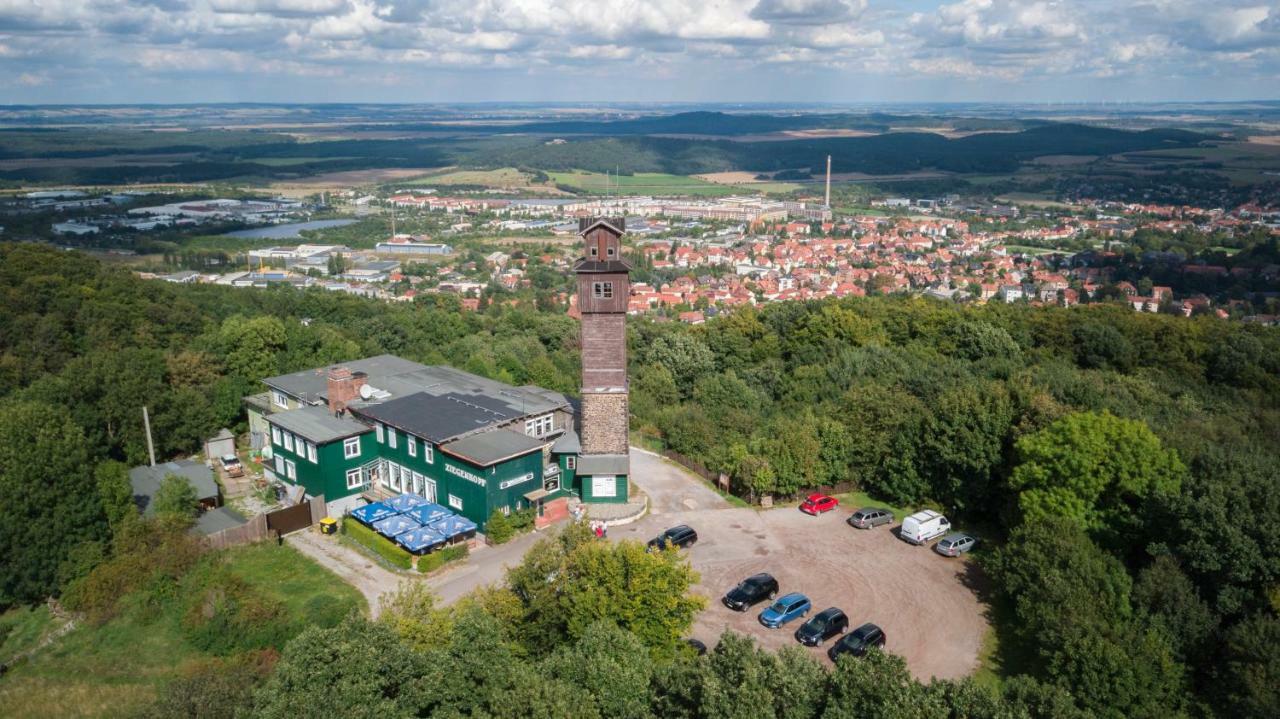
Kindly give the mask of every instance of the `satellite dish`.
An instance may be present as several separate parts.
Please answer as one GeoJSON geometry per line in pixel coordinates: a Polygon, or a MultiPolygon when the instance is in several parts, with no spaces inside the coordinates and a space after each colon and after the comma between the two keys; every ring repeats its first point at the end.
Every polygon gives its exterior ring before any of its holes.
{"type": "Polygon", "coordinates": [[[374,390],[370,385],[364,384],[359,389],[359,393],[362,399],[367,400],[374,395],[374,390]]]}

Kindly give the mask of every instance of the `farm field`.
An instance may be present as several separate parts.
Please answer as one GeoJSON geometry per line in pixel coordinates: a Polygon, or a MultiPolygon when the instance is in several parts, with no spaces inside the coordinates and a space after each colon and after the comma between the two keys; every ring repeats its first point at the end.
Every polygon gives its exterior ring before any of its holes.
{"type": "Polygon", "coordinates": [[[452,185],[476,185],[499,188],[524,188],[538,186],[532,180],[532,175],[515,168],[508,167],[491,170],[451,170],[436,174],[427,175],[415,178],[405,184],[417,186],[452,185]]]}
{"type": "Polygon", "coordinates": [[[636,173],[632,175],[613,176],[594,172],[572,171],[548,173],[556,183],[597,194],[616,191],[625,194],[719,196],[738,194],[749,188],[721,185],[689,176],[655,173],[636,173]]]}

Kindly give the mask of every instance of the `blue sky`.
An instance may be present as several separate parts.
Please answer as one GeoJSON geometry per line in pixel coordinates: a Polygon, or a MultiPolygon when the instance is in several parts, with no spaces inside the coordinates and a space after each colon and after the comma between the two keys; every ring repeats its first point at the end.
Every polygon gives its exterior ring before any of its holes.
{"type": "Polygon", "coordinates": [[[1280,3],[1254,0],[958,0],[954,2],[859,0],[0,0],[0,103],[267,102],[668,101],[723,102],[1007,101],[1038,102],[1280,99],[1280,3]]]}

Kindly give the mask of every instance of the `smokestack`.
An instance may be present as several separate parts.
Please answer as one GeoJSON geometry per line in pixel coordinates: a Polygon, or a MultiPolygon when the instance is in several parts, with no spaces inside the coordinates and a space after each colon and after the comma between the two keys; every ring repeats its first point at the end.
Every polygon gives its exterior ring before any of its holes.
{"type": "Polygon", "coordinates": [[[831,157],[829,154],[827,157],[826,177],[825,186],[825,199],[824,206],[828,208],[830,207],[831,170],[831,157]]]}

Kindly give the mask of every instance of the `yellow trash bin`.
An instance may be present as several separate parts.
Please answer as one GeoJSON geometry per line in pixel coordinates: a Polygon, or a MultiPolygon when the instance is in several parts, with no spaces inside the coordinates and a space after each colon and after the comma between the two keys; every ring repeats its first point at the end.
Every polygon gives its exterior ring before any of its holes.
{"type": "Polygon", "coordinates": [[[322,534],[336,534],[337,530],[337,520],[331,517],[326,517],[319,521],[322,534]]]}

